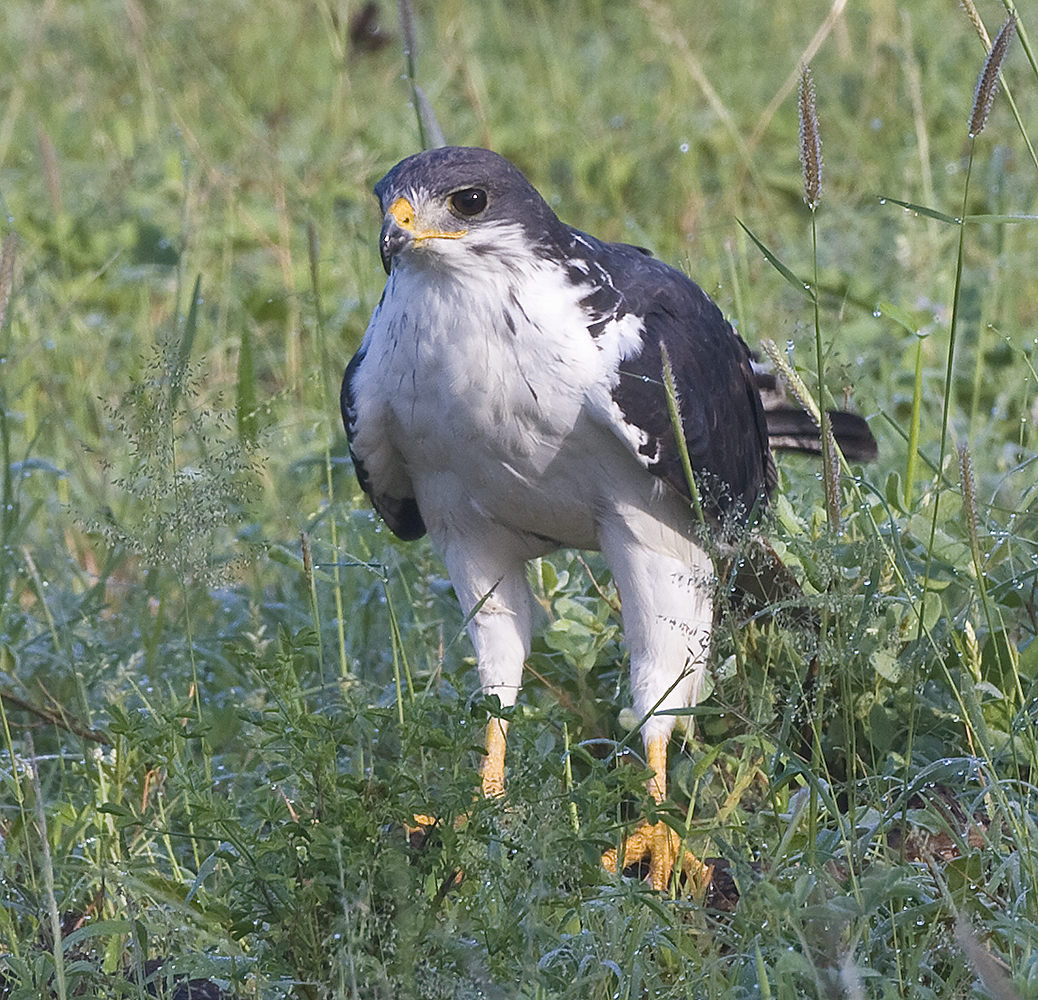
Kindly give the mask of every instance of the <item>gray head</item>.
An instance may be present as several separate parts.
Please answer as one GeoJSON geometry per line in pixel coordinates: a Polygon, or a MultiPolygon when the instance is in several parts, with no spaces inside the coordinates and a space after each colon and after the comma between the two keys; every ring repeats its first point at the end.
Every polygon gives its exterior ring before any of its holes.
{"type": "Polygon", "coordinates": [[[403,251],[431,254],[449,261],[452,257],[492,253],[510,239],[522,238],[528,249],[552,237],[562,224],[522,173],[508,161],[492,151],[471,147],[443,147],[412,155],[399,163],[374,186],[384,214],[380,245],[383,264],[388,274],[394,261],[403,251]]]}

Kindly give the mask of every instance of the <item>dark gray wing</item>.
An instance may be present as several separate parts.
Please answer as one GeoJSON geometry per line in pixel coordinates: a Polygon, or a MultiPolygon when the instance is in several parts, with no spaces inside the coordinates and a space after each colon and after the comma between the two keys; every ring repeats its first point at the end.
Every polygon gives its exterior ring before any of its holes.
{"type": "Polygon", "coordinates": [[[363,363],[366,351],[363,347],[353,356],[346,369],[341,387],[340,404],[342,417],[350,447],[350,454],[359,483],[372,502],[375,509],[396,536],[406,541],[416,540],[426,534],[426,526],[414,497],[395,497],[379,492],[372,482],[361,458],[355,453],[354,446],[358,419],[363,416],[358,413],[353,386],[353,381],[363,363]]]}
{"type": "Polygon", "coordinates": [[[619,381],[611,394],[625,421],[643,431],[645,441],[639,450],[649,470],[684,495],[690,495],[669,414],[663,385],[661,344],[666,346],[674,376],[683,432],[704,510],[718,523],[746,523],[767,499],[776,479],[768,441],[768,430],[747,347],[705,292],[683,274],[630,246],[598,243],[600,265],[609,272],[623,300],[622,311],[639,317],[643,326],[641,351],[619,361],[619,381]]]}

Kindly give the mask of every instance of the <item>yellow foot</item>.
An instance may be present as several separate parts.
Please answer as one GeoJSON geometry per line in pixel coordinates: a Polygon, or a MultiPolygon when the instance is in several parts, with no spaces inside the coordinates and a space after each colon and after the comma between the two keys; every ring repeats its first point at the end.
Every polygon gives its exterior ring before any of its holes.
{"type": "MultiPolygon", "coordinates": [[[[483,796],[489,798],[501,798],[504,794],[504,766],[508,721],[504,719],[492,718],[488,722],[486,733],[486,754],[481,769],[481,780],[483,796]]],[[[434,817],[417,813],[413,818],[413,825],[405,825],[405,829],[412,846],[420,846],[439,821],[434,817]]],[[[466,813],[455,820],[455,828],[459,829],[469,820],[466,813]]]]}
{"type": "Polygon", "coordinates": [[[436,818],[425,814],[415,814],[411,824],[405,823],[404,828],[405,833],[412,847],[417,847],[423,844],[437,823],[436,818]]]}
{"type": "MultiPolygon", "coordinates": [[[[423,814],[416,814],[413,818],[413,824],[404,823],[404,830],[411,848],[415,850],[421,850],[432,832],[438,825],[438,820],[431,816],[423,814]]],[[[461,884],[464,879],[464,872],[459,869],[449,873],[440,886],[438,893],[441,898],[461,884]]],[[[455,828],[460,829],[468,819],[467,814],[458,818],[455,824],[455,828]]]]}
{"type": "MultiPolygon", "coordinates": [[[[622,853],[623,870],[640,869],[647,863],[648,869],[647,879],[655,890],[666,890],[680,855],[680,876],[687,888],[690,895],[697,896],[702,895],[710,883],[712,868],[682,848],[681,837],[662,821],[654,825],[643,823],[624,841],[622,853]]],[[[609,871],[617,873],[617,850],[611,849],[602,855],[602,865],[609,871]]]]}

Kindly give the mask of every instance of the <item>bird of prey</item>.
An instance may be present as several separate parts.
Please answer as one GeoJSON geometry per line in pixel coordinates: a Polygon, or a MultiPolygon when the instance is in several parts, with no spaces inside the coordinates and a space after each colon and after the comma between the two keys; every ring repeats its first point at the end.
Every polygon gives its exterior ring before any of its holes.
{"type": "MultiPolygon", "coordinates": [[[[756,519],[776,481],[767,422],[750,353],[711,298],[689,278],[637,247],[600,241],[561,222],[519,169],[491,150],[445,146],[403,159],[374,187],[383,213],[379,251],[389,279],[342,384],[342,413],[359,482],[390,529],[405,541],[428,534],[443,558],[475,647],[482,690],[505,706],[515,704],[531,639],[533,599],[526,578],[526,562],[563,547],[602,551],[620,596],[635,716],[640,719],[655,801],[666,799],[667,747],[677,709],[696,704],[704,687],[717,581],[709,550],[756,519]],[[683,441],[697,488],[690,488],[663,384],[663,356],[670,358],[683,441]]],[[[653,886],[664,888],[679,854],[678,837],[663,822],[634,831],[623,854],[628,864],[647,858],[653,886]]],[[[503,793],[506,721],[490,719],[481,781],[485,795],[503,793]]],[[[602,860],[616,870],[615,851],[602,860]]]]}

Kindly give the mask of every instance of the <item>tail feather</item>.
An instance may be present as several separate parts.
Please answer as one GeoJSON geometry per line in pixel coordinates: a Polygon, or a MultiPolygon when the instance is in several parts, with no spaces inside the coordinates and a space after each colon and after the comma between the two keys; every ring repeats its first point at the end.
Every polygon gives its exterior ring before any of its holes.
{"type": "MultiPolygon", "coordinates": [[[[797,451],[812,454],[821,454],[820,428],[804,408],[789,405],[784,385],[773,371],[754,356],[751,360],[755,383],[765,409],[770,447],[775,450],[797,451]]],[[[845,411],[829,411],[830,422],[835,439],[845,457],[851,462],[869,462],[878,458],[878,446],[865,420],[856,414],[845,411]]]]}
{"type": "MultiPolygon", "coordinates": [[[[766,410],[767,426],[770,446],[775,449],[821,454],[821,441],[819,429],[807,412],[797,408],[785,406],[766,410]]],[[[852,462],[867,462],[875,460],[878,455],[878,445],[865,420],[858,415],[844,411],[829,411],[829,417],[835,439],[846,458],[852,462]]]]}

